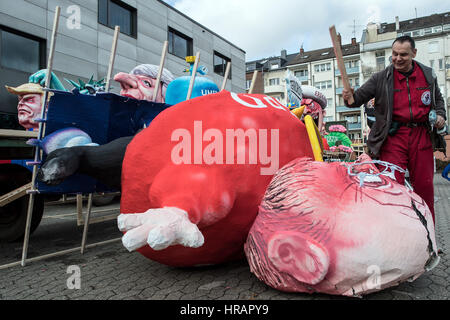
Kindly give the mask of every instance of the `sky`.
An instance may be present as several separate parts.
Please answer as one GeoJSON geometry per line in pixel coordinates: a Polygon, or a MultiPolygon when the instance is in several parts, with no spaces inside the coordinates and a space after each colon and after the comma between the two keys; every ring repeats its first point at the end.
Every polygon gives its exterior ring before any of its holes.
{"type": "Polygon", "coordinates": [[[246,61],[250,61],[280,55],[281,50],[286,49],[288,54],[297,53],[302,45],[305,51],[313,50],[332,46],[329,30],[330,25],[335,25],[337,32],[341,34],[343,44],[350,43],[353,36],[360,42],[363,30],[369,22],[382,23],[394,23],[397,15],[401,21],[419,17],[426,16],[436,13],[450,12],[450,1],[434,0],[285,0],[163,0],[191,18],[232,43],[246,52],[246,61]]]}

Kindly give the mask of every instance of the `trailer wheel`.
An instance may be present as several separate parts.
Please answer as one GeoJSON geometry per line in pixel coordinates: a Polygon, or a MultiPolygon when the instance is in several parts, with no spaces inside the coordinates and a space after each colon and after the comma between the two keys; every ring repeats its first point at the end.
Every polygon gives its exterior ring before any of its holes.
{"type": "MultiPolygon", "coordinates": [[[[0,242],[10,242],[22,239],[25,233],[26,220],[27,216],[29,198],[28,194],[0,208],[0,242]]],[[[5,164],[0,166],[0,195],[5,194],[30,182],[31,180],[31,173],[23,167],[5,164]]],[[[36,195],[34,201],[34,207],[31,224],[30,234],[37,228],[42,218],[44,209],[44,197],[41,195],[36,195]]]]}

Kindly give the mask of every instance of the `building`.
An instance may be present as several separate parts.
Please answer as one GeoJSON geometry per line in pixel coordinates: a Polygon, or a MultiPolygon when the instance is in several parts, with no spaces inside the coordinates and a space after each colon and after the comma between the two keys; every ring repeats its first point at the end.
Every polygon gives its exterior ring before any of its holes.
{"type": "MultiPolygon", "coordinates": [[[[200,64],[206,66],[209,71],[208,76],[220,87],[223,81],[226,63],[231,60],[230,78],[225,89],[235,92],[245,92],[245,52],[227,40],[160,0],[62,0],[18,0],[16,1],[0,1],[0,112],[9,115],[16,114],[17,98],[7,92],[4,88],[5,84],[16,86],[28,81],[29,75],[46,66],[51,37],[55,7],[60,5],[61,13],[55,50],[53,69],[60,79],[87,80],[92,76],[96,79],[106,78],[115,24],[120,25],[121,31],[118,42],[113,74],[130,71],[136,66],[143,63],[159,64],[164,41],[169,40],[169,49],[164,66],[176,76],[186,75],[182,71],[188,66],[185,61],[185,56],[194,55],[200,50],[200,64]]],[[[120,89],[119,83],[112,82],[112,91],[118,93],[120,89]]],[[[63,83],[68,88],[72,87],[67,83],[63,83]]]]}
{"type": "Polygon", "coordinates": [[[287,72],[286,66],[289,60],[294,55],[288,56],[286,50],[282,50],[281,55],[249,62],[246,63],[246,85],[247,93],[251,86],[254,72],[254,70],[259,70],[253,90],[253,93],[265,94],[274,98],[284,104],[287,104],[286,80],[287,72]]]}

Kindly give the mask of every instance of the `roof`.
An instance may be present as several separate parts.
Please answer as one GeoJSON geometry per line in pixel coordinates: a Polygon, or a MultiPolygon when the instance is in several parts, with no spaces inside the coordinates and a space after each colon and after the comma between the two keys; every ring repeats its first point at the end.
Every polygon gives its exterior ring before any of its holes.
{"type": "MultiPolygon", "coordinates": [[[[433,14],[429,16],[421,17],[407,20],[399,22],[399,28],[401,32],[414,30],[445,24],[450,24],[450,12],[447,12],[439,14],[433,14]]],[[[392,23],[382,23],[378,30],[378,34],[388,32],[395,32],[396,22],[392,23]]]]}
{"type": "MultiPolygon", "coordinates": [[[[327,48],[319,49],[310,51],[306,51],[302,54],[300,53],[296,54],[291,58],[287,64],[288,66],[291,65],[301,64],[311,62],[327,59],[335,58],[335,55],[333,47],[329,47],[327,48]]],[[[341,46],[343,56],[358,54],[360,53],[360,46],[358,42],[356,45],[348,44],[341,46]]]]}

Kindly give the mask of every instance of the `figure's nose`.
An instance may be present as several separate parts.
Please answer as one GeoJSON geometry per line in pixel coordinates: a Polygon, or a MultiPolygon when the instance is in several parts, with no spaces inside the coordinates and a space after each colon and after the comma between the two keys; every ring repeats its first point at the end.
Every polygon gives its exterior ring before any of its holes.
{"type": "Polygon", "coordinates": [[[115,74],[114,80],[120,83],[123,90],[124,89],[128,89],[137,88],[137,82],[133,76],[129,74],[122,72],[121,72],[116,75],[115,74]]]}

